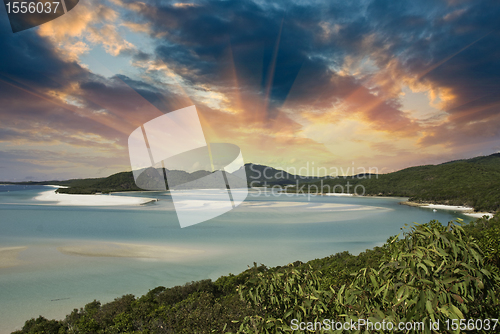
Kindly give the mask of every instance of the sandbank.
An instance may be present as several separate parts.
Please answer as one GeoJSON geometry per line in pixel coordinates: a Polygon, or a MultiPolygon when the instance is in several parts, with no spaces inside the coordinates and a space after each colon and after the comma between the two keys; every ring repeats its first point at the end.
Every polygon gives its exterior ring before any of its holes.
{"type": "Polygon", "coordinates": [[[42,192],[37,196],[33,198],[38,201],[51,202],[56,202],[55,205],[72,206],[109,206],[132,205],[141,205],[152,201],[156,201],[156,199],[143,197],[121,196],[99,194],[91,195],[69,194],[65,194],[57,193],[53,190],[51,190],[42,192]]]}
{"type": "Polygon", "coordinates": [[[338,197],[347,196],[354,196],[354,194],[348,193],[321,193],[321,195],[326,196],[334,196],[338,197]]]}
{"type": "Polygon", "coordinates": [[[176,261],[182,261],[197,257],[205,253],[205,250],[180,247],[175,246],[149,245],[125,243],[107,242],[100,242],[96,243],[89,243],[65,246],[58,247],[57,250],[63,254],[70,255],[94,257],[108,257],[131,258],[152,259],[175,262],[176,261]]]}
{"type": "Polygon", "coordinates": [[[438,204],[424,203],[419,203],[407,201],[405,202],[401,202],[400,204],[411,206],[420,207],[431,209],[452,211],[459,212],[465,215],[476,218],[481,218],[486,215],[489,218],[493,217],[493,214],[488,212],[474,212],[474,208],[465,206],[458,206],[438,204]]]}
{"type": "Polygon", "coordinates": [[[6,247],[0,248],[0,268],[5,268],[17,266],[21,264],[22,264],[22,262],[18,257],[20,252],[21,252],[27,249],[29,247],[22,246],[18,246],[20,247],[6,247]]]}

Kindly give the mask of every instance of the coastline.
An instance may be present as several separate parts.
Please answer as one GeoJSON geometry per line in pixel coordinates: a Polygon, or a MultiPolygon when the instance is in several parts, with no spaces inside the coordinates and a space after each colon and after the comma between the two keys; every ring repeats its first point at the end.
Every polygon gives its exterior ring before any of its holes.
{"type": "Polygon", "coordinates": [[[121,196],[94,194],[85,195],[77,194],[64,194],[56,193],[55,190],[50,190],[39,193],[34,199],[34,200],[42,202],[56,202],[55,205],[70,206],[115,206],[138,205],[142,205],[157,201],[156,198],[143,197],[121,196]]]}
{"type": "Polygon", "coordinates": [[[328,196],[343,197],[348,196],[346,197],[354,196],[358,196],[359,198],[359,195],[357,195],[350,193],[320,193],[320,195],[324,196],[328,196]]]}
{"type": "Polygon", "coordinates": [[[481,218],[486,215],[488,218],[492,218],[495,214],[488,212],[474,212],[474,208],[465,206],[458,206],[438,204],[428,203],[424,202],[420,203],[408,201],[404,201],[399,203],[399,204],[408,206],[425,208],[430,209],[442,210],[459,212],[465,215],[475,218],[481,218]]]}
{"type": "MultiPolygon", "coordinates": [[[[159,201],[155,198],[126,196],[116,196],[112,194],[125,193],[123,192],[115,192],[107,195],[101,194],[63,194],[57,193],[52,190],[42,192],[34,198],[36,201],[49,202],[56,202],[55,205],[70,206],[111,206],[144,205],[159,201]]],[[[409,201],[403,201],[398,204],[416,207],[420,207],[430,209],[442,210],[459,212],[470,217],[477,218],[481,218],[486,215],[489,218],[493,217],[495,213],[487,212],[475,212],[473,207],[447,205],[424,202],[421,203],[409,201]]],[[[346,197],[381,197],[392,198],[392,196],[380,196],[358,195],[347,193],[320,193],[319,196],[346,197]]],[[[59,188],[64,188],[64,186],[48,185],[48,187],[59,188]]],[[[132,191],[126,193],[132,193],[134,192],[141,193],[149,191],[132,191]]],[[[248,189],[251,190],[256,187],[248,189]]]]}

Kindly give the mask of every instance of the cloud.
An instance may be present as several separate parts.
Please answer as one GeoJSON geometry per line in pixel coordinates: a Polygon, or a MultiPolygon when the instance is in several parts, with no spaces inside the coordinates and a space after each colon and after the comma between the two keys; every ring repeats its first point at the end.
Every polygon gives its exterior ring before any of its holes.
{"type": "MultiPolygon", "coordinates": [[[[79,59],[79,56],[86,53],[93,47],[97,45],[102,46],[106,52],[114,56],[117,56],[123,53],[133,53],[137,50],[134,45],[123,37],[118,30],[120,23],[120,16],[116,11],[102,3],[95,1],[81,2],[76,8],[58,19],[49,22],[41,26],[38,31],[39,35],[50,40],[57,49],[59,53],[66,58],[74,61],[79,59]]],[[[128,28],[135,28],[129,24],[128,28]]],[[[135,29],[140,29],[136,25],[135,29]]]]}
{"type": "Polygon", "coordinates": [[[0,143],[63,143],[77,147],[106,147],[126,152],[126,135],[137,126],[165,112],[195,104],[200,111],[208,140],[229,141],[242,146],[246,158],[261,163],[292,161],[300,154],[330,164],[332,156],[351,155],[370,161],[382,161],[388,169],[410,164],[463,154],[491,151],[500,137],[499,63],[500,43],[497,21],[500,5],[492,1],[458,2],[370,0],[361,2],[329,1],[287,1],[259,2],[247,0],[229,2],[213,1],[183,2],[115,0],[82,4],[66,15],[35,30],[16,35],[1,35],[0,91],[2,127],[0,143]],[[82,55],[100,47],[113,57],[130,60],[131,66],[107,79],[80,65],[82,55]],[[405,93],[419,93],[419,99],[433,107],[425,112],[405,109],[405,93]]]}
{"type": "MultiPolygon", "coordinates": [[[[473,5],[466,2],[449,3],[430,1],[420,2],[375,0],[360,3],[338,2],[316,2],[312,4],[277,1],[263,5],[252,1],[226,2],[200,2],[194,6],[152,1],[138,4],[130,1],[114,2],[133,12],[134,24],[147,25],[143,32],[148,34],[156,46],[153,54],[144,58],[143,63],[164,64],[170,78],[178,76],[178,81],[191,100],[203,105],[210,104],[211,118],[227,120],[232,115],[225,132],[240,137],[249,132],[254,136],[285,135],[291,145],[300,141],[316,125],[331,124],[331,128],[341,120],[356,120],[367,131],[366,136],[382,138],[387,134],[399,139],[412,138],[413,148],[437,145],[443,149],[459,150],[464,141],[449,132],[465,127],[481,147],[497,137],[494,131],[480,131],[480,125],[471,126],[470,122],[485,119],[496,120],[496,96],[484,94],[497,90],[495,79],[499,73],[494,60],[498,43],[492,43],[494,32],[483,38],[494,26],[498,6],[488,1],[473,5]],[[402,93],[404,88],[426,93],[439,114],[417,119],[402,108],[402,93]],[[492,70],[486,73],[482,67],[492,70]]],[[[157,76],[151,85],[161,84],[161,74],[157,76]]],[[[224,121],[214,121],[219,127],[224,128],[224,121]]],[[[323,143],[312,140],[313,146],[323,143]]]]}
{"type": "Polygon", "coordinates": [[[1,21],[0,28],[3,33],[0,34],[0,46],[3,50],[0,56],[0,149],[4,166],[8,166],[11,178],[20,178],[22,172],[34,175],[62,175],[77,177],[84,174],[89,176],[88,166],[109,166],[111,171],[117,172],[128,168],[127,139],[131,131],[148,120],[161,115],[160,111],[118,77],[106,78],[91,72],[66,54],[58,52],[53,39],[41,36],[35,29],[16,34],[8,32],[9,27],[1,21]]]}

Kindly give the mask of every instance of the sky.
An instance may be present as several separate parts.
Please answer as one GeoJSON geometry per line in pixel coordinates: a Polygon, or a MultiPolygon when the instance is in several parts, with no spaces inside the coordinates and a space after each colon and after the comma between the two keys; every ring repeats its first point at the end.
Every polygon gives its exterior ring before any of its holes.
{"type": "Polygon", "coordinates": [[[463,0],[263,1],[258,0],[177,2],[173,1],[80,0],[79,4],[66,14],[41,26],[12,34],[5,7],[0,6],[0,181],[48,180],[104,176],[130,169],[127,144],[128,136],[140,125],[166,113],[195,104],[199,113],[207,141],[232,143],[239,146],[245,161],[281,168],[302,168],[301,174],[315,174],[325,169],[363,169],[385,173],[416,165],[433,164],[500,152],[500,1],[463,0]]]}

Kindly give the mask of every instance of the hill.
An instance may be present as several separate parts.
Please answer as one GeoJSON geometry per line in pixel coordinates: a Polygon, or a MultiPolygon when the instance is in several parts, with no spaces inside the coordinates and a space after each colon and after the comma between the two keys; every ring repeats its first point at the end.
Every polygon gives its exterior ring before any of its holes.
{"type": "Polygon", "coordinates": [[[57,183],[57,185],[65,185],[69,188],[59,188],[56,192],[71,194],[92,194],[100,192],[105,193],[121,191],[140,191],[141,189],[136,186],[132,173],[133,172],[122,172],[111,175],[105,178],[87,179],[72,180],[70,184],[57,183]]]}
{"type": "MultiPolygon", "coordinates": [[[[322,193],[335,192],[353,193],[355,188],[357,194],[377,196],[392,196],[409,197],[410,201],[442,204],[471,206],[477,211],[485,211],[494,212],[500,209],[500,152],[489,156],[482,156],[469,159],[452,161],[436,165],[428,165],[412,167],[388,174],[361,174],[353,176],[332,178],[328,177],[316,177],[295,175],[269,166],[250,163],[244,165],[248,185],[253,187],[278,185],[283,187],[289,185],[300,185],[294,188],[287,188],[287,191],[299,191],[302,187],[305,191],[322,193]]],[[[58,192],[73,194],[91,194],[99,192],[104,193],[122,191],[137,191],[155,188],[150,186],[156,180],[153,174],[164,172],[153,170],[143,174],[149,176],[140,183],[149,186],[139,188],[135,183],[132,172],[121,172],[105,178],[85,179],[76,179],[63,181],[25,182],[16,184],[53,184],[70,187],[58,189],[58,192]]],[[[213,174],[207,171],[198,171],[191,173],[183,171],[167,170],[168,179],[177,186],[213,174]]],[[[205,188],[217,187],[217,180],[215,175],[202,183],[205,188]]],[[[237,176],[241,170],[227,175],[229,179],[235,180],[241,184],[241,180],[237,176]]]]}
{"type": "Polygon", "coordinates": [[[318,180],[325,179],[321,177],[317,177],[297,175],[291,174],[283,170],[281,170],[268,166],[258,164],[248,163],[244,165],[244,166],[247,177],[247,181],[249,186],[256,187],[260,186],[285,185],[292,185],[298,182],[312,182],[318,180]]]}
{"type": "Polygon", "coordinates": [[[343,178],[326,179],[307,184],[317,186],[321,192],[346,192],[348,181],[352,194],[354,187],[359,186],[357,190],[358,195],[364,188],[364,195],[394,196],[409,197],[409,201],[420,202],[426,202],[442,204],[471,206],[477,211],[488,211],[493,212],[500,209],[500,153],[464,160],[453,161],[437,165],[427,165],[407,168],[396,172],[367,177],[358,176],[343,178]]]}
{"type": "MultiPolygon", "coordinates": [[[[60,188],[56,191],[60,193],[75,194],[94,194],[100,192],[104,193],[129,191],[154,190],[160,191],[171,188],[180,189],[187,189],[200,188],[204,189],[217,188],[221,188],[221,183],[225,185],[224,181],[219,174],[214,173],[202,170],[190,173],[179,170],[165,170],[165,172],[168,182],[164,182],[162,169],[147,168],[139,177],[136,184],[132,172],[123,172],[115,174],[105,178],[73,180],[69,183],[64,184],[60,183],[55,184],[69,186],[69,188],[60,188]],[[199,180],[195,185],[188,183],[197,180],[199,180]]],[[[246,180],[240,179],[236,173],[231,174],[227,173],[226,176],[231,185],[246,186],[246,180]]]]}

